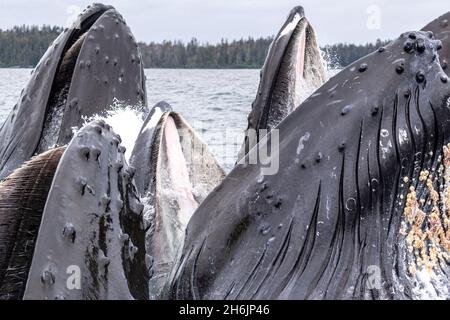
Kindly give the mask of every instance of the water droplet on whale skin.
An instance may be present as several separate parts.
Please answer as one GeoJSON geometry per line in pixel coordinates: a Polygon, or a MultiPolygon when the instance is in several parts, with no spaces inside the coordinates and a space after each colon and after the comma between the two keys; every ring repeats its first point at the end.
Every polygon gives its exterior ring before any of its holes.
{"type": "Polygon", "coordinates": [[[354,198],[349,198],[348,200],[347,198],[346,205],[346,209],[349,211],[353,211],[356,207],[356,199],[354,198]]]}
{"type": "Polygon", "coordinates": [[[41,275],[41,282],[45,285],[53,285],[55,282],[55,275],[49,270],[44,270],[42,274],[41,275]]]}
{"type": "Polygon", "coordinates": [[[265,225],[261,226],[259,230],[262,235],[264,235],[264,236],[269,234],[271,230],[271,226],[269,225],[265,225]]]}

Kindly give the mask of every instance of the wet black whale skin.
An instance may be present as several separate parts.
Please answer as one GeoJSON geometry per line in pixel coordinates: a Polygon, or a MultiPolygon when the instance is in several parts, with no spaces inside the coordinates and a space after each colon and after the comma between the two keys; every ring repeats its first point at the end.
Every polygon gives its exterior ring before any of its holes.
{"type": "Polygon", "coordinates": [[[72,77],[64,80],[71,81],[64,114],[61,125],[60,134],[57,140],[57,145],[66,145],[72,137],[72,127],[76,126],[80,127],[83,123],[83,116],[89,117],[95,114],[100,114],[109,109],[115,99],[144,108],[146,103],[145,78],[136,42],[128,27],[122,17],[113,7],[100,4],[94,4],[86,9],[70,29],[66,29],[54,42],[49,48],[35,69],[27,86],[23,91],[18,102],[3,125],[0,130],[0,180],[5,178],[15,169],[34,155],[42,138],[43,129],[50,98],[58,88],[59,83],[54,83],[54,79],[58,79],[60,64],[65,54],[85,30],[85,39],[74,66],[66,77],[72,77]]]}
{"type": "Polygon", "coordinates": [[[411,298],[412,284],[406,275],[406,267],[399,258],[397,243],[403,206],[398,204],[398,196],[406,194],[410,185],[399,183],[403,176],[418,176],[418,170],[435,166],[442,146],[449,141],[450,111],[449,107],[450,85],[435,55],[440,44],[424,32],[410,32],[388,45],[349,66],[319,89],[279,125],[280,145],[279,159],[280,169],[276,175],[261,177],[261,165],[238,165],[197,210],[189,224],[181,259],[174,269],[164,297],[174,299],[354,299],[411,298]],[[368,266],[378,266],[384,281],[380,290],[371,290],[366,284],[368,266]],[[408,137],[401,142],[398,138],[401,129],[408,137]]]}

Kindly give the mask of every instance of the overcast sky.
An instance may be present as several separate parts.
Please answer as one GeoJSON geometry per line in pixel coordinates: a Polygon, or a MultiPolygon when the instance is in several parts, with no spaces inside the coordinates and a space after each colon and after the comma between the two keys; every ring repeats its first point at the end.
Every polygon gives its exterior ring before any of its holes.
{"type": "MultiPolygon", "coordinates": [[[[428,22],[450,10],[450,0],[305,0],[301,1],[283,0],[143,0],[137,1],[111,0],[107,3],[114,5],[124,16],[138,40],[145,41],[179,40],[188,41],[194,36],[202,42],[219,42],[221,38],[234,39],[272,35],[278,31],[290,9],[298,4],[305,8],[306,15],[316,30],[320,44],[341,42],[365,43],[380,39],[394,38],[404,31],[421,29],[428,22]]],[[[0,0],[0,28],[3,29],[22,24],[35,24],[66,25],[75,11],[88,5],[92,1],[54,0],[0,0]]]]}

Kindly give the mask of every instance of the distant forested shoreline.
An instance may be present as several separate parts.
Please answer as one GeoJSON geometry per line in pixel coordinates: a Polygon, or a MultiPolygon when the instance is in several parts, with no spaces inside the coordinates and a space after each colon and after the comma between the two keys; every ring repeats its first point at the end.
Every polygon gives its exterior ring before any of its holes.
{"type": "MultiPolygon", "coordinates": [[[[139,43],[144,67],[149,68],[220,68],[224,69],[239,68],[262,68],[268,49],[274,37],[256,38],[250,38],[230,41],[224,40],[217,44],[200,43],[195,38],[187,43],[179,41],[164,41],[160,43],[139,43]]],[[[53,26],[19,26],[6,30],[0,30],[0,68],[17,67],[34,67],[47,49],[51,42],[62,32],[62,28],[53,26]]],[[[379,40],[375,43],[368,43],[364,45],[358,45],[342,43],[326,46],[321,48],[325,53],[327,60],[331,68],[341,68],[374,51],[388,42],[379,40]]]]}

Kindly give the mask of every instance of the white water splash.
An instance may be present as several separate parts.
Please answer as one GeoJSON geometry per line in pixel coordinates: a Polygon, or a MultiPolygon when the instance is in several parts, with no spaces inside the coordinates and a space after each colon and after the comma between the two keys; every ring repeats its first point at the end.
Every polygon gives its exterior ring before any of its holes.
{"type": "Polygon", "coordinates": [[[304,148],[304,144],[308,141],[310,137],[310,133],[308,132],[306,132],[306,134],[300,138],[296,153],[298,154],[296,155],[300,155],[301,152],[304,148]]]}
{"type": "Polygon", "coordinates": [[[140,109],[133,106],[122,104],[116,101],[113,108],[106,113],[106,115],[95,115],[88,118],[84,118],[85,124],[95,120],[99,120],[101,119],[111,126],[115,133],[119,134],[122,139],[122,145],[126,147],[127,151],[125,155],[128,162],[136,141],[144,121],[144,113],[140,109]]]}

